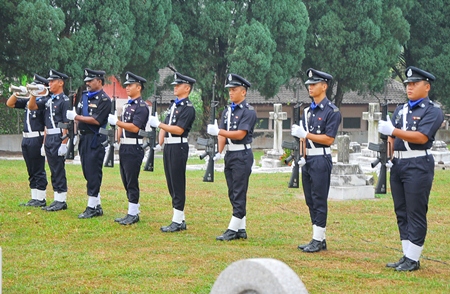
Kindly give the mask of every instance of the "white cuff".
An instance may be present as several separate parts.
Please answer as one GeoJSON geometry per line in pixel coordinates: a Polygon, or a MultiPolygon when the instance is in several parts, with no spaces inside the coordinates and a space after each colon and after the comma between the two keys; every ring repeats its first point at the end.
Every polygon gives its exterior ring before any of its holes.
{"type": "Polygon", "coordinates": [[[232,230],[233,231],[237,232],[241,224],[242,221],[243,220],[236,217],[232,216],[232,217],[229,224],[228,229],[232,230]]]}
{"type": "Polygon", "coordinates": [[[405,255],[406,257],[415,261],[418,261],[420,258],[423,248],[423,246],[420,246],[416,245],[409,241],[409,243],[407,251],[405,255]]]}
{"type": "Polygon", "coordinates": [[[140,213],[139,206],[140,208],[140,204],[136,204],[132,203],[129,202],[128,209],[128,214],[135,216],[136,215],[140,213]]]}
{"type": "Polygon", "coordinates": [[[174,222],[180,224],[181,224],[183,220],[184,212],[180,210],[178,210],[174,208],[173,209],[173,215],[172,222],[174,222]]]}
{"type": "Polygon", "coordinates": [[[321,227],[314,225],[313,226],[313,239],[319,241],[323,241],[325,234],[326,228],[321,227]]]}

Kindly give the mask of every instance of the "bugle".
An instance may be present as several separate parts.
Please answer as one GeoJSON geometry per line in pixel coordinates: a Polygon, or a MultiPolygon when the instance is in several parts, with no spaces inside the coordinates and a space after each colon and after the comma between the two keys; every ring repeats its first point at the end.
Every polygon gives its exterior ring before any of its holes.
{"type": "Polygon", "coordinates": [[[47,96],[49,93],[48,87],[44,87],[46,86],[42,84],[28,84],[26,87],[26,88],[31,95],[36,97],[47,96]],[[45,94],[40,94],[44,91],[45,89],[45,94]]]}
{"type": "Polygon", "coordinates": [[[14,93],[14,95],[18,98],[29,98],[29,94],[27,88],[24,86],[18,86],[10,85],[9,87],[9,91],[14,93]]]}

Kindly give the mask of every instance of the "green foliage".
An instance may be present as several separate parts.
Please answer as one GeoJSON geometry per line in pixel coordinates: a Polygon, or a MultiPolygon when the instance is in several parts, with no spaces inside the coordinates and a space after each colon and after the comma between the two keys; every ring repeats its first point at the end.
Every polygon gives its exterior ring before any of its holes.
{"type": "Polygon", "coordinates": [[[408,9],[411,0],[391,1],[380,0],[349,2],[319,0],[305,0],[304,2],[308,8],[311,24],[308,30],[306,53],[307,57],[303,65],[303,72],[310,66],[331,73],[334,77],[333,82],[336,87],[336,92],[333,98],[338,107],[341,103],[344,93],[351,90],[363,92],[375,92],[383,89],[386,78],[390,77],[390,68],[396,64],[403,44],[409,39],[409,25],[405,18],[405,13],[408,9]]]}
{"type": "MultiPolygon", "coordinates": [[[[411,26],[410,32],[411,37],[404,47],[405,66],[413,65],[424,69],[434,74],[438,78],[432,85],[430,93],[430,98],[439,101],[450,108],[450,100],[448,94],[450,91],[450,84],[447,82],[448,70],[450,66],[450,44],[447,40],[450,38],[450,24],[448,20],[450,13],[450,6],[448,1],[442,0],[415,0],[413,9],[410,10],[406,17],[411,26]]],[[[400,69],[401,78],[404,79],[404,70],[400,69]]]]}

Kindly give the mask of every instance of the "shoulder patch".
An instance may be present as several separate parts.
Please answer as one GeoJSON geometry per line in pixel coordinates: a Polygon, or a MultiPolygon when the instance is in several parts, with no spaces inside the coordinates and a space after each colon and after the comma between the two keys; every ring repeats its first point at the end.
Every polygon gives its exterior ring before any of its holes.
{"type": "Polygon", "coordinates": [[[69,101],[70,99],[65,95],[63,96],[64,100],[65,101],[69,101]]]}
{"type": "Polygon", "coordinates": [[[146,106],[146,104],[144,100],[141,100],[139,104],[139,106],[142,106],[140,107],[145,106],[146,106]]]}
{"type": "Polygon", "coordinates": [[[430,104],[437,108],[441,108],[441,107],[440,103],[436,102],[430,101],[430,104]]]}
{"type": "Polygon", "coordinates": [[[327,104],[332,108],[334,112],[338,112],[339,110],[339,108],[337,106],[330,102],[330,103],[327,104]]]}
{"type": "Polygon", "coordinates": [[[254,110],[254,107],[252,106],[248,103],[247,102],[245,106],[250,110],[254,110]]]}

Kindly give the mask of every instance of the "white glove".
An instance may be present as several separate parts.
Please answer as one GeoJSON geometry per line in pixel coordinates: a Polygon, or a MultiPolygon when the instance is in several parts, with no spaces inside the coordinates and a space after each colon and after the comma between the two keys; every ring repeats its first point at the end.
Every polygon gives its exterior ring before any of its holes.
{"type": "Polygon", "coordinates": [[[387,121],[381,120],[379,121],[378,128],[378,132],[379,132],[384,135],[388,135],[391,136],[395,128],[392,124],[391,120],[390,119],[388,115],[387,117],[387,121]]]}
{"type": "Polygon", "coordinates": [[[302,157],[301,158],[298,162],[299,167],[301,167],[305,165],[306,163],[305,159],[306,158],[302,157]]]}
{"type": "Polygon", "coordinates": [[[76,145],[78,141],[78,136],[76,135],[74,135],[73,140],[73,145],[76,145]]]}
{"type": "Polygon", "coordinates": [[[108,119],[108,123],[111,125],[116,125],[118,120],[117,115],[117,111],[113,114],[109,114],[108,119]]]}
{"type": "Polygon", "coordinates": [[[388,160],[386,164],[384,165],[388,168],[392,168],[394,164],[393,163],[391,160],[388,160]]]}
{"type": "Polygon", "coordinates": [[[155,128],[159,127],[160,123],[159,119],[158,118],[157,114],[155,111],[155,116],[150,116],[148,121],[150,126],[153,128],[155,128]]]}
{"type": "Polygon", "coordinates": [[[75,108],[74,106],[73,110],[67,110],[66,112],[66,116],[68,120],[74,120],[77,115],[75,108]]]}
{"type": "Polygon", "coordinates": [[[115,150],[119,150],[120,146],[120,144],[116,142],[113,144],[113,146],[115,150]]]}
{"type": "Polygon", "coordinates": [[[217,161],[223,158],[221,153],[216,153],[213,158],[214,161],[217,161]]]}
{"type": "Polygon", "coordinates": [[[218,136],[218,134],[220,130],[217,123],[217,118],[214,123],[215,124],[208,124],[207,129],[207,133],[210,135],[214,136],[218,136]]]}
{"type": "Polygon", "coordinates": [[[58,150],[58,156],[65,156],[67,152],[67,148],[66,144],[61,144],[61,145],[58,150]]]}
{"type": "Polygon", "coordinates": [[[46,156],[45,149],[45,148],[43,144],[40,150],[40,152],[41,156],[46,156]]]}
{"type": "Polygon", "coordinates": [[[162,148],[160,144],[158,144],[152,149],[156,152],[158,152],[162,150],[162,148]]]}
{"type": "Polygon", "coordinates": [[[291,128],[291,135],[298,138],[305,138],[308,132],[302,127],[304,126],[298,126],[300,125],[293,124],[291,128]]]}

